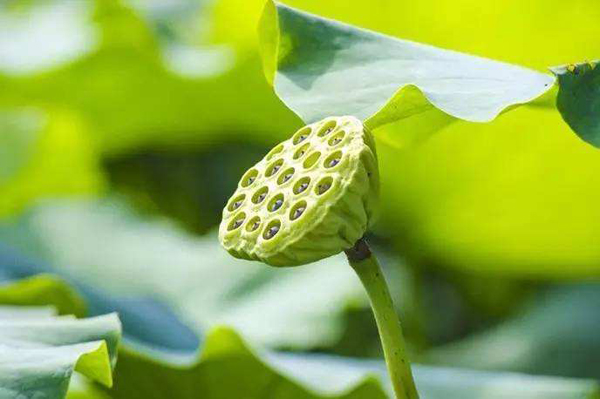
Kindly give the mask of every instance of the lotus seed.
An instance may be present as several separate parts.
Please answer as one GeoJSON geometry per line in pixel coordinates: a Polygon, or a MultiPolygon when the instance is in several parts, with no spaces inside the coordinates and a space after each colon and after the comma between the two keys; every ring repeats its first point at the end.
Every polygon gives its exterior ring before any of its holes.
{"type": "Polygon", "coordinates": [[[317,190],[318,188],[318,194],[322,194],[326,192],[331,186],[331,184],[329,183],[321,183],[323,184],[319,184],[317,190]]]}
{"type": "Polygon", "coordinates": [[[303,182],[298,186],[296,192],[294,193],[298,194],[304,191],[305,191],[308,186],[308,182],[303,182]]]}
{"type": "Polygon", "coordinates": [[[339,163],[340,161],[340,159],[338,158],[334,158],[336,159],[333,159],[329,162],[328,167],[333,167],[339,163]]]}
{"type": "Polygon", "coordinates": [[[306,127],[297,132],[293,139],[293,144],[296,145],[304,141],[310,134],[312,129],[310,127],[306,127]]]}
{"type": "Polygon", "coordinates": [[[251,231],[254,231],[259,227],[260,223],[259,221],[255,221],[252,225],[251,227],[251,231]]]}
{"type": "Polygon", "coordinates": [[[342,141],[343,140],[339,137],[337,137],[333,139],[331,144],[334,145],[336,145],[342,141]]]}
{"type": "Polygon", "coordinates": [[[233,209],[234,210],[238,208],[242,204],[242,200],[241,200],[234,202],[232,207],[233,209]]]}
{"type": "Polygon", "coordinates": [[[275,200],[272,204],[270,209],[272,212],[277,210],[281,207],[283,203],[283,199],[279,198],[280,199],[275,200]]]}
{"type": "Polygon", "coordinates": [[[247,185],[253,184],[252,183],[255,181],[255,177],[249,177],[247,181],[247,185]]]}
{"type": "Polygon", "coordinates": [[[298,207],[294,212],[292,218],[292,220],[294,220],[300,217],[306,208],[304,207],[298,207]]]}
{"type": "Polygon", "coordinates": [[[266,196],[266,192],[264,192],[260,194],[257,198],[257,203],[258,203],[262,202],[265,198],[266,196]]]}
{"type": "Polygon", "coordinates": [[[270,239],[271,238],[277,234],[279,230],[279,226],[277,225],[273,225],[275,226],[270,227],[268,231],[266,232],[265,237],[266,239],[270,239]]]}
{"type": "Polygon", "coordinates": [[[274,174],[280,169],[281,165],[275,165],[272,170],[270,174],[272,175],[274,174]]]}
{"type": "Polygon", "coordinates": [[[245,218],[245,214],[241,214],[238,218],[234,220],[234,221],[230,226],[229,230],[234,230],[240,227],[242,224],[245,218]]]}
{"type": "Polygon", "coordinates": [[[325,124],[326,125],[322,127],[320,132],[318,134],[319,137],[323,137],[327,135],[333,131],[337,125],[337,122],[335,121],[329,121],[329,122],[325,124]]]}

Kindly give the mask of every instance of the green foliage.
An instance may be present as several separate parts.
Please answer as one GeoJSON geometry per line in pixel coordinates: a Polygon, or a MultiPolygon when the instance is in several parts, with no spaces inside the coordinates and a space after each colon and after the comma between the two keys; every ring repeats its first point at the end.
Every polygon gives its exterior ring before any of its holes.
{"type": "Polygon", "coordinates": [[[41,109],[10,108],[0,114],[0,120],[2,131],[2,148],[0,156],[0,218],[21,210],[39,197],[90,194],[100,192],[104,185],[103,175],[99,168],[97,155],[89,140],[83,121],[70,111],[55,109],[47,112],[41,109]]]}
{"type": "MultiPolygon", "coordinates": [[[[117,369],[114,389],[109,392],[115,399],[128,398],[136,394],[151,398],[162,398],[166,392],[179,398],[196,398],[199,392],[208,399],[238,397],[262,399],[265,395],[279,399],[322,399],[326,398],[347,399],[367,398],[371,399],[388,398],[392,388],[386,383],[383,391],[378,381],[388,381],[383,362],[321,355],[303,355],[266,352],[254,352],[247,347],[236,333],[226,328],[217,328],[210,334],[204,344],[203,352],[198,359],[178,357],[138,348],[134,350],[126,349],[121,352],[117,369]],[[235,383],[230,382],[235,375],[235,383]],[[138,382],[135,386],[130,380],[138,382]]],[[[508,396],[523,399],[543,399],[597,398],[600,393],[598,386],[593,382],[543,377],[531,377],[517,374],[481,372],[422,366],[413,367],[421,397],[427,399],[498,399],[508,396]]]]}
{"type": "Polygon", "coordinates": [[[227,328],[217,328],[210,333],[204,343],[201,355],[197,358],[179,358],[153,351],[148,352],[141,349],[125,349],[122,353],[116,373],[115,387],[110,393],[116,399],[129,398],[137,394],[149,398],[162,398],[167,393],[183,399],[196,397],[201,392],[203,398],[224,398],[239,397],[260,399],[267,395],[274,398],[299,398],[321,399],[325,397],[322,391],[330,391],[332,397],[341,399],[378,398],[382,399],[386,397],[378,381],[363,371],[339,380],[334,384],[325,380],[321,382],[316,390],[302,386],[294,376],[295,371],[282,372],[268,361],[269,357],[251,351],[235,332],[227,328]],[[132,381],[143,381],[143,384],[132,384],[132,381]],[[236,383],[230,382],[233,375],[236,383]]]}
{"type": "MultiPolygon", "coordinates": [[[[75,372],[69,385],[68,398],[83,399],[151,395],[228,398],[273,391],[274,397],[385,397],[387,376],[382,362],[324,355],[253,351],[236,332],[255,345],[377,356],[371,316],[364,310],[366,301],[353,274],[338,257],[296,270],[273,270],[230,259],[218,246],[214,230],[201,238],[185,232],[176,223],[204,233],[215,225],[234,177],[257,161],[259,154],[299,126],[301,121],[282,104],[262,75],[255,30],[264,0],[219,0],[214,2],[42,1],[16,0],[0,4],[0,197],[1,239],[50,262],[53,267],[40,270],[59,274],[80,289],[89,306],[69,286],[46,274],[0,287],[0,304],[54,306],[60,314],[84,315],[86,306],[95,314],[109,306],[121,306],[127,337],[149,341],[122,347],[114,390],[106,390],[75,372]],[[162,301],[197,332],[203,344],[193,356],[175,356],[153,342],[188,342],[184,335],[168,334],[166,315],[144,301],[150,295],[162,301]],[[106,193],[128,193],[147,209],[176,215],[177,222],[145,217],[118,203],[63,201],[31,206],[41,198],[106,193]],[[137,322],[145,310],[154,316],[151,328],[137,322]]],[[[520,287],[536,290],[530,279],[575,279],[598,276],[599,190],[597,151],[574,136],[554,108],[555,90],[486,124],[464,122],[432,105],[426,91],[393,79],[388,88],[373,82],[373,93],[356,89],[354,78],[347,91],[331,84],[332,99],[366,97],[365,111],[388,104],[369,122],[376,126],[385,218],[375,227],[380,241],[392,255],[385,264],[390,275],[401,272],[391,291],[401,292],[403,315],[413,349],[490,328],[423,358],[444,364],[489,369],[484,373],[417,365],[416,378],[424,398],[563,398],[598,397],[595,382],[497,373],[495,369],[597,378],[597,286],[576,286],[541,296],[514,317],[521,305],[520,287]],[[495,317],[482,311],[484,297],[493,302],[495,317]],[[435,312],[421,315],[423,295],[435,312]],[[398,260],[400,255],[419,267],[411,270],[398,260]],[[485,275],[504,274],[503,284],[485,275]],[[461,297],[470,288],[471,303],[461,297]]],[[[595,0],[575,0],[566,8],[561,0],[503,0],[491,7],[468,0],[362,1],[348,6],[348,0],[288,0],[290,5],[385,34],[542,70],[548,65],[597,58],[600,11],[595,0]]],[[[566,121],[587,141],[598,144],[592,100],[574,105],[572,94],[598,74],[583,65],[584,74],[559,73],[558,105],[566,121]]],[[[303,52],[303,60],[328,71],[327,79],[341,77],[336,62],[354,65],[356,50],[383,51],[382,42],[420,54],[429,47],[356,30],[335,37],[359,39],[362,45],[343,47],[328,65],[319,51],[303,52]]],[[[326,97],[312,72],[294,68],[300,60],[287,57],[288,83],[316,81],[309,89],[326,97]]],[[[268,65],[276,66],[275,50],[294,43],[267,41],[268,65]]],[[[473,58],[442,50],[454,67],[473,58]]],[[[386,58],[369,52],[369,66],[376,69],[386,58]]],[[[269,37],[278,37],[283,26],[265,25],[269,37]]],[[[315,32],[294,26],[292,38],[315,32]]],[[[341,25],[312,27],[335,33],[341,25]]],[[[518,76],[547,76],[519,69],[518,76]]],[[[28,275],[8,260],[8,269],[28,275]]]]}
{"type": "MultiPolygon", "coordinates": [[[[115,314],[87,319],[77,319],[66,316],[55,316],[52,307],[22,307],[0,306],[0,346],[2,353],[2,360],[0,364],[0,395],[4,398],[39,397],[60,398],[65,397],[73,371],[75,371],[106,386],[112,386],[112,368],[115,364],[120,334],[120,324],[115,314]]],[[[44,277],[37,277],[31,280],[0,286],[0,303],[26,303],[29,299],[32,304],[40,304],[41,295],[49,292],[47,305],[55,302],[64,309],[68,299],[74,300],[70,307],[77,309],[79,305],[77,298],[73,296],[72,291],[61,282],[44,277]]]]}
{"type": "Polygon", "coordinates": [[[40,130],[40,115],[22,112],[17,113],[5,111],[0,114],[0,129],[5,133],[1,136],[0,157],[2,160],[2,168],[0,168],[0,185],[2,185],[19,171],[30,158],[34,150],[34,145],[40,130]]]}
{"type": "MultiPolygon", "coordinates": [[[[128,398],[136,392],[150,398],[161,396],[166,390],[177,397],[194,397],[201,391],[206,397],[225,398],[243,394],[258,398],[267,390],[276,398],[319,398],[328,397],[351,398],[385,398],[378,381],[387,381],[383,362],[326,356],[290,354],[250,350],[230,328],[215,328],[207,335],[197,353],[179,354],[135,341],[122,346],[115,374],[115,387],[107,393],[116,398],[128,398]],[[232,374],[236,376],[236,385],[230,382],[232,374]]],[[[90,282],[101,279],[105,288],[113,287],[112,292],[133,295],[143,295],[151,291],[168,300],[169,291],[178,292],[189,306],[179,308],[182,317],[194,316],[194,312],[210,310],[210,302],[222,300],[221,287],[216,286],[219,280],[211,279],[220,270],[227,269],[227,262],[220,261],[198,273],[182,264],[171,262],[168,270],[161,274],[151,268],[157,253],[147,253],[149,247],[161,251],[170,241],[171,254],[179,253],[179,262],[196,257],[205,264],[220,253],[214,238],[204,243],[197,243],[200,252],[191,251],[189,239],[159,223],[142,223],[109,203],[97,209],[94,205],[79,207],[73,205],[49,207],[28,220],[39,229],[22,231],[28,236],[46,237],[46,246],[37,244],[40,252],[52,251],[54,260],[65,265],[75,265],[62,271],[81,278],[88,272],[90,282]],[[107,247],[115,249],[117,241],[133,249],[127,253],[119,251],[115,257],[99,256],[85,240],[72,240],[90,230],[93,225],[96,230],[87,234],[99,234],[107,247]],[[51,229],[55,224],[52,220],[60,220],[67,241],[55,240],[53,249],[48,247],[49,240],[58,236],[51,229]],[[187,292],[199,285],[199,292],[192,297],[187,292]],[[74,264],[91,267],[86,273],[74,264]],[[171,285],[191,281],[193,286],[171,285]]],[[[521,398],[546,398],[595,397],[598,388],[591,382],[495,373],[486,373],[416,366],[415,377],[424,398],[500,398],[508,392],[521,398]]],[[[304,319],[301,310],[323,311],[323,305],[332,300],[319,294],[314,277],[296,275],[286,283],[284,279],[275,285],[267,279],[261,280],[246,271],[249,265],[240,263],[238,267],[231,268],[231,278],[244,274],[233,286],[227,295],[229,299],[223,306],[235,306],[234,292],[252,281],[261,285],[238,298],[246,304],[226,318],[208,314],[209,319],[242,323],[241,315],[248,313],[249,320],[259,320],[264,332],[275,332],[279,318],[292,324],[294,319],[285,319],[285,313],[291,313],[301,323],[287,325],[289,333],[295,333],[317,314],[304,319]],[[301,295],[310,284],[312,295],[301,295]],[[271,313],[276,308],[280,314],[271,313]]],[[[294,269],[330,277],[324,284],[331,292],[340,289],[343,274],[336,273],[336,266],[325,263],[320,271],[317,265],[294,269]]],[[[97,390],[82,383],[68,397],[99,397],[97,390]]],[[[26,292],[26,282],[15,283],[8,292],[26,292]]],[[[154,267],[164,269],[164,262],[155,260],[154,267]]],[[[65,290],[65,285],[54,284],[54,291],[65,290]]],[[[66,296],[44,292],[47,298],[66,296]]],[[[245,326],[247,330],[257,338],[257,331],[245,326]]],[[[316,331],[311,328],[308,332],[312,339],[316,331]]],[[[31,295],[38,305],[39,295],[31,295]]],[[[222,253],[224,261],[231,258],[222,253]]],[[[349,272],[347,265],[339,265],[349,272]]],[[[36,246],[30,240],[26,245],[36,246]]]]}
{"type": "MultiPolygon", "coordinates": [[[[87,29],[92,28],[92,36],[102,39],[87,51],[49,70],[43,69],[21,77],[0,74],[0,81],[3,87],[0,99],[0,106],[49,104],[76,112],[89,124],[91,137],[102,152],[116,153],[146,145],[186,146],[191,143],[198,147],[238,138],[248,131],[260,133],[267,142],[298,123],[294,116],[283,108],[270,91],[262,76],[258,60],[220,48],[206,47],[199,65],[216,64],[201,76],[184,76],[170,69],[164,60],[174,58],[167,53],[168,48],[153,31],[155,23],[118,0],[102,1],[68,2],[62,6],[62,14],[77,15],[87,29]],[[249,112],[253,109],[266,109],[270,112],[249,112]]],[[[44,8],[40,5],[34,5],[29,12],[41,14],[44,8]]],[[[189,46],[189,43],[175,41],[172,45],[189,46]]]]}
{"type": "Polygon", "coordinates": [[[427,361],[437,364],[489,370],[501,369],[527,373],[538,373],[550,375],[578,376],[599,379],[600,371],[595,367],[590,367],[600,355],[597,332],[600,327],[600,318],[597,311],[600,301],[600,291],[597,285],[584,283],[549,288],[536,295],[514,317],[494,327],[461,340],[431,350],[425,357],[427,361]],[[560,358],[562,362],[556,362],[555,358],[560,358]]]}
{"type": "Polygon", "coordinates": [[[69,286],[65,282],[50,275],[39,275],[14,282],[8,285],[4,285],[0,291],[0,303],[4,305],[25,306],[42,306],[49,305],[62,315],[74,315],[78,317],[84,316],[85,312],[85,305],[83,299],[69,286]]]}
{"type": "Polygon", "coordinates": [[[557,106],[562,116],[572,129],[585,141],[597,147],[600,147],[600,69],[596,69],[596,63],[590,62],[580,64],[565,66],[551,69],[558,76],[559,90],[557,98],[557,106]]]}

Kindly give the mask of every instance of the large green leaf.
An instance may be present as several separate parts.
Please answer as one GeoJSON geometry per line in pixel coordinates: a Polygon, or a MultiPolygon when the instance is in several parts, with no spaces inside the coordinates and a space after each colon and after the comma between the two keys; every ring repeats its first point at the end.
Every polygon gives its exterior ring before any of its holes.
{"type": "MultiPolygon", "coordinates": [[[[343,311],[349,306],[366,303],[360,283],[341,255],[301,268],[278,270],[256,263],[237,260],[228,255],[219,245],[215,234],[211,233],[204,238],[196,238],[164,220],[143,219],[121,201],[66,201],[48,202],[33,209],[22,219],[19,225],[5,224],[1,230],[2,239],[49,261],[58,272],[92,286],[98,281],[103,281],[103,289],[117,296],[154,296],[167,302],[198,330],[206,330],[217,324],[226,324],[236,328],[252,341],[270,345],[294,347],[311,347],[332,344],[338,340],[343,330],[343,311]]],[[[412,309],[408,300],[407,313],[412,309]]]]}
{"type": "Polygon", "coordinates": [[[166,392],[180,399],[195,398],[200,394],[206,399],[242,397],[250,399],[259,399],[268,396],[274,398],[304,398],[319,399],[330,397],[343,399],[368,398],[386,398],[380,382],[363,371],[337,381],[325,381],[308,387],[298,382],[294,371],[280,372],[275,365],[271,365],[264,353],[257,353],[250,349],[234,331],[228,328],[217,328],[210,333],[204,342],[200,355],[178,357],[149,348],[141,347],[123,349],[116,372],[115,386],[110,392],[115,399],[129,398],[137,394],[150,399],[164,397],[166,392]]]}
{"type": "Polygon", "coordinates": [[[596,63],[587,62],[583,64],[564,66],[551,69],[558,76],[559,90],[557,98],[557,106],[564,119],[575,132],[585,141],[597,147],[600,147],[600,68],[596,68],[596,63]]]}
{"type": "Polygon", "coordinates": [[[519,67],[393,38],[308,14],[278,3],[268,1],[260,25],[262,56],[267,79],[284,102],[308,123],[332,115],[352,114],[362,119],[372,129],[410,117],[423,116],[421,123],[425,124],[434,107],[454,117],[475,122],[488,122],[508,107],[532,101],[551,88],[554,79],[550,76],[519,67]]]}
{"type": "MultiPolygon", "coordinates": [[[[73,372],[77,372],[106,386],[112,386],[112,369],[115,365],[120,334],[120,324],[115,314],[86,319],[77,319],[66,316],[56,316],[52,307],[18,307],[0,306],[0,396],[4,398],[41,397],[62,398],[66,395],[73,372]]],[[[64,298],[76,299],[62,282],[49,280],[44,277],[35,277],[35,282],[45,279],[48,284],[36,286],[29,281],[23,281],[16,284],[0,285],[0,303],[12,303],[21,301],[26,302],[28,297],[35,304],[40,303],[40,295],[50,291],[54,294],[47,296],[49,305],[58,297],[58,303],[64,307],[64,298]]],[[[74,300],[72,306],[77,309],[78,301],[74,300]]]]}
{"type": "Polygon", "coordinates": [[[582,377],[600,379],[600,371],[596,366],[600,351],[600,337],[597,332],[600,328],[600,316],[597,310],[600,305],[600,285],[588,283],[556,287],[543,291],[514,317],[496,326],[463,339],[432,350],[426,357],[427,361],[437,364],[491,370],[509,370],[519,372],[582,377]]]}
{"type": "MultiPolygon", "coordinates": [[[[221,327],[213,330],[204,341],[198,353],[180,354],[140,342],[127,342],[120,347],[118,365],[115,371],[115,386],[106,394],[115,399],[137,397],[160,398],[167,394],[179,398],[196,398],[200,393],[204,399],[239,397],[260,399],[267,395],[276,399],[301,398],[325,399],[384,398],[392,391],[387,379],[384,363],[378,360],[362,360],[324,355],[307,355],[251,350],[232,329],[221,327]]],[[[525,399],[558,398],[597,398],[600,391],[596,382],[503,373],[481,372],[416,365],[414,369],[416,380],[423,398],[495,399],[509,396],[525,399]]],[[[107,396],[78,377],[69,387],[69,398],[104,398],[107,396]]],[[[65,339],[74,338],[74,331],[87,331],[88,337],[94,337],[95,331],[85,329],[90,325],[69,318],[57,320],[67,329],[61,336],[65,339]]],[[[28,321],[35,317],[50,321],[49,309],[20,307],[17,312],[28,321]]],[[[44,337],[46,344],[53,336],[50,328],[43,323],[45,334],[39,334],[29,326],[29,338],[44,337]]],[[[113,354],[116,343],[114,331],[110,328],[107,334],[108,352],[113,354]]],[[[16,292],[25,286],[22,281],[4,287],[16,292]]],[[[54,284],[55,291],[65,291],[65,284],[54,284]]],[[[83,363],[77,369],[83,373],[91,371],[83,363]]],[[[14,315],[15,307],[4,311],[4,315],[14,315]]],[[[91,319],[96,328],[102,319],[91,319]]],[[[12,330],[4,329],[0,337],[12,330]]],[[[38,295],[33,295],[32,299],[36,304],[38,295]]]]}
{"type": "MultiPolygon", "coordinates": [[[[116,373],[115,387],[110,394],[116,399],[129,398],[137,394],[149,398],[162,398],[166,392],[178,398],[196,398],[200,392],[206,399],[241,397],[249,399],[260,399],[266,396],[279,399],[317,399],[326,398],[353,399],[361,398],[370,399],[391,397],[392,393],[383,362],[378,360],[363,360],[323,355],[302,355],[286,353],[258,352],[249,349],[235,332],[227,328],[219,328],[212,331],[206,340],[201,355],[197,358],[178,357],[147,348],[125,349],[121,354],[116,373]]],[[[597,398],[600,393],[596,382],[505,373],[481,372],[447,368],[430,367],[415,365],[414,370],[415,378],[422,399],[497,399],[511,397],[522,399],[542,399],[597,398]]]]}

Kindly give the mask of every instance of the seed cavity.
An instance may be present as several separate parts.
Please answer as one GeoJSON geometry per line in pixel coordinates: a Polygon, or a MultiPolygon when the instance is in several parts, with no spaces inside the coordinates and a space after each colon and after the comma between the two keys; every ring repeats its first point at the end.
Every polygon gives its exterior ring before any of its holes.
{"type": "Polygon", "coordinates": [[[336,152],[332,154],[325,160],[324,165],[326,168],[330,168],[334,167],[340,163],[342,155],[342,151],[336,151],[336,152]]]}
{"type": "Polygon", "coordinates": [[[264,186],[257,190],[254,194],[252,198],[252,202],[256,204],[259,204],[264,201],[264,200],[268,194],[268,187],[264,186]]]}
{"type": "Polygon", "coordinates": [[[307,157],[303,163],[303,167],[306,169],[310,168],[316,164],[319,159],[321,155],[321,153],[317,151],[311,154],[307,157]]]}
{"type": "Polygon", "coordinates": [[[329,140],[328,143],[331,146],[335,146],[340,143],[343,139],[345,135],[345,131],[341,131],[329,140]]]}
{"type": "Polygon", "coordinates": [[[230,211],[233,211],[237,209],[242,205],[244,201],[246,196],[245,194],[241,194],[233,199],[230,203],[227,209],[230,211]]]}
{"type": "Polygon", "coordinates": [[[290,220],[295,220],[297,219],[305,212],[307,205],[306,201],[301,201],[294,205],[289,214],[290,220]]]}
{"type": "Polygon", "coordinates": [[[252,232],[256,230],[260,227],[261,220],[260,217],[256,216],[255,215],[246,225],[246,229],[248,232],[252,232]]]}
{"type": "Polygon", "coordinates": [[[265,175],[268,177],[270,177],[274,175],[282,168],[283,164],[283,160],[281,158],[270,165],[269,166],[266,171],[265,175]]]}
{"type": "Polygon", "coordinates": [[[312,130],[309,126],[306,126],[301,129],[294,135],[292,140],[294,145],[296,145],[306,140],[311,133],[311,129],[312,130]]]}
{"type": "Polygon", "coordinates": [[[243,187],[248,187],[253,184],[256,180],[258,176],[258,170],[257,170],[253,168],[248,171],[242,178],[240,184],[243,187]]]}
{"type": "Polygon", "coordinates": [[[274,148],[267,154],[266,159],[267,161],[271,160],[274,156],[280,153],[284,150],[284,146],[285,147],[283,143],[281,143],[274,148]]]}
{"type": "Polygon", "coordinates": [[[331,187],[333,183],[333,179],[330,177],[326,177],[322,179],[321,179],[317,185],[315,189],[315,191],[317,195],[321,195],[328,191],[331,187]]]}
{"type": "Polygon", "coordinates": [[[289,168],[283,172],[282,173],[279,177],[278,180],[278,184],[281,185],[285,183],[290,180],[293,176],[295,171],[294,168],[289,168]]]}
{"type": "Polygon", "coordinates": [[[231,231],[236,229],[240,227],[243,223],[246,217],[245,213],[241,212],[243,213],[238,214],[230,223],[228,227],[228,230],[231,231]]]}
{"type": "Polygon", "coordinates": [[[282,206],[284,202],[284,198],[283,194],[278,194],[269,202],[268,209],[269,211],[274,212],[278,210],[282,206]]]}
{"type": "Polygon", "coordinates": [[[337,124],[336,120],[333,120],[326,122],[321,128],[318,133],[318,137],[323,137],[331,133],[335,128],[337,124]]]}
{"type": "Polygon", "coordinates": [[[299,179],[294,186],[293,191],[295,194],[299,194],[305,191],[308,187],[310,183],[310,178],[308,177],[304,177],[300,179],[299,179]]]}
{"type": "Polygon", "coordinates": [[[309,143],[307,143],[302,146],[294,153],[293,158],[294,160],[299,159],[305,155],[309,148],[309,143]]]}
{"type": "Polygon", "coordinates": [[[279,231],[281,227],[281,222],[278,220],[273,220],[268,224],[263,233],[263,237],[268,240],[269,239],[273,238],[279,231]]]}

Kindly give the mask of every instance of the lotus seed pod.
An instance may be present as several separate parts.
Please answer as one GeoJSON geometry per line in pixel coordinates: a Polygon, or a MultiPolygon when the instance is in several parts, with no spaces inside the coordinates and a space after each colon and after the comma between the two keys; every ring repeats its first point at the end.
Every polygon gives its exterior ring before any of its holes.
{"type": "Polygon", "coordinates": [[[371,135],[357,118],[349,116],[328,118],[302,128],[289,139],[275,146],[264,158],[245,173],[223,211],[223,216],[219,231],[219,239],[224,248],[235,257],[259,261],[276,266],[293,266],[309,263],[338,253],[353,246],[364,234],[373,218],[379,191],[379,176],[374,141],[371,135]]]}

